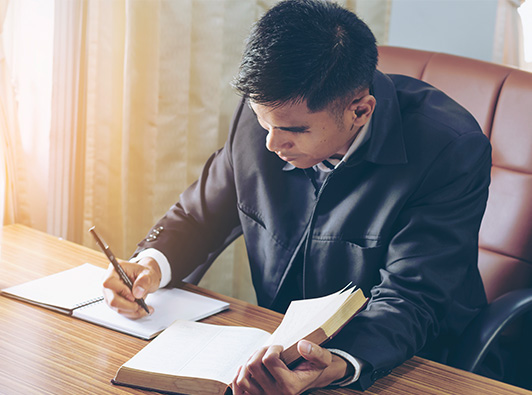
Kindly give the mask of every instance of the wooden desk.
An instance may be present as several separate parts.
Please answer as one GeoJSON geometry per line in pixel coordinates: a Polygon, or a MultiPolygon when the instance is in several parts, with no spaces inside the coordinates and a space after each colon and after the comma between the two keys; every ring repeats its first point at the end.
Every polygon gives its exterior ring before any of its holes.
{"type": "MultiPolygon", "coordinates": [[[[5,297],[0,297],[0,391],[1,395],[22,394],[146,394],[150,392],[110,385],[110,380],[120,366],[138,352],[148,342],[67,316],[5,297]]],[[[0,288],[4,288],[55,273],[88,262],[107,268],[107,261],[100,252],[18,225],[11,225],[3,228],[1,235],[0,254],[0,288]]],[[[394,370],[392,374],[376,382],[365,394],[497,394],[532,394],[527,391],[423,359],[413,358],[394,370]]],[[[203,294],[220,298],[231,303],[231,309],[209,318],[204,322],[219,324],[256,326],[272,332],[281,320],[280,314],[243,302],[192,286],[186,286],[203,294]]],[[[354,394],[359,392],[345,389],[314,390],[312,394],[354,394]]]]}

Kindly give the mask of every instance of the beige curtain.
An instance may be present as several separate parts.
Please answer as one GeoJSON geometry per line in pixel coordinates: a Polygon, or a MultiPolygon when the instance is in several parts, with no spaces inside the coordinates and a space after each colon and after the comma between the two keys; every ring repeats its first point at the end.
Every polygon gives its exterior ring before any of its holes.
{"type": "Polygon", "coordinates": [[[391,12],[392,0],[341,0],[338,3],[353,11],[370,27],[376,38],[378,45],[386,45],[388,42],[389,29],[391,12]]]}
{"type": "MultiPolygon", "coordinates": [[[[53,87],[50,134],[47,222],[43,230],[95,248],[86,230],[94,224],[119,257],[127,258],[152,225],[177,200],[180,193],[197,178],[206,159],[224,144],[233,110],[238,100],[229,83],[237,69],[244,42],[251,24],[277,0],[124,0],[102,1],[71,0],[55,2],[55,22],[53,87]]],[[[254,301],[243,240],[239,239],[221,255],[199,285],[245,300],[254,301]]],[[[390,0],[348,1],[343,3],[358,12],[375,31],[380,43],[386,42],[390,0]]],[[[36,197],[19,194],[18,189],[10,188],[21,200],[7,206],[19,208],[36,197]]],[[[12,221],[19,221],[23,217],[11,214],[12,221]]],[[[15,163],[7,163],[7,169],[16,169],[15,163]]]]}
{"type": "Polygon", "coordinates": [[[4,49],[4,24],[9,8],[9,0],[0,0],[0,223],[8,224],[16,222],[30,224],[28,201],[26,167],[26,161],[24,160],[18,119],[18,107],[10,69],[4,49]]]}
{"type": "MultiPolygon", "coordinates": [[[[95,224],[119,256],[127,257],[156,220],[178,199],[178,195],[197,178],[206,159],[224,143],[232,113],[238,99],[231,91],[229,83],[237,68],[242,46],[250,25],[269,4],[265,2],[219,1],[152,1],[88,2],[86,25],[86,115],[85,129],[81,134],[85,136],[85,164],[83,194],[83,230],[95,224]]],[[[200,284],[227,294],[253,302],[254,296],[249,284],[249,275],[242,239],[225,252],[200,284]]],[[[84,231],[81,242],[92,246],[92,241],[84,231]]]]}
{"type": "Polygon", "coordinates": [[[521,23],[523,32],[524,60],[524,69],[532,72],[532,0],[525,0],[521,5],[518,10],[519,15],[521,19],[521,23]]]}
{"type": "Polygon", "coordinates": [[[523,34],[521,19],[518,13],[518,8],[523,4],[525,0],[498,0],[495,28],[493,52],[493,61],[497,63],[523,68],[524,66],[524,57],[523,34]]]}
{"type": "Polygon", "coordinates": [[[10,89],[9,79],[3,46],[3,27],[8,5],[8,0],[0,0],[0,139],[0,223],[4,224],[4,217],[7,224],[13,222],[14,216],[13,210],[14,204],[12,201],[11,188],[7,188],[7,182],[12,183],[13,176],[8,175],[8,169],[12,169],[12,165],[8,166],[8,162],[12,163],[13,159],[8,159],[8,147],[11,146],[10,130],[15,129],[10,124],[10,114],[15,113],[8,104],[13,102],[13,95],[10,89]]]}

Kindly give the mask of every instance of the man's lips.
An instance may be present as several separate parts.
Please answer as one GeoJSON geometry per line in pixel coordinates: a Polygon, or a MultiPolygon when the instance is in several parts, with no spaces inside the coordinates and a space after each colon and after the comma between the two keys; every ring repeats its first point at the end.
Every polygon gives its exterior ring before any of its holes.
{"type": "Polygon", "coordinates": [[[290,156],[282,154],[283,153],[276,152],[277,155],[284,161],[289,162],[294,160],[298,157],[294,156],[290,156]]]}

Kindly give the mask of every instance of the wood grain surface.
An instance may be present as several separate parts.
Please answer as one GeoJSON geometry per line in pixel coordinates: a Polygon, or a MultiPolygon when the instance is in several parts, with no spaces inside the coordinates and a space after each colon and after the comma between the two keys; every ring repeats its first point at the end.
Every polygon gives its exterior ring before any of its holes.
{"type": "MultiPolygon", "coordinates": [[[[113,386],[110,382],[119,367],[146,345],[147,341],[117,332],[65,315],[1,296],[0,301],[0,395],[21,394],[149,394],[153,392],[113,386]]],[[[74,267],[87,262],[107,268],[108,262],[102,253],[46,234],[21,225],[4,226],[0,234],[0,289],[15,285],[74,267]]],[[[439,394],[532,394],[528,391],[430,361],[415,357],[395,369],[390,375],[379,380],[363,394],[410,394],[414,395],[439,394]]],[[[212,324],[254,326],[272,332],[281,320],[281,314],[187,284],[184,288],[230,302],[231,306],[229,310],[203,320],[212,324]]],[[[312,394],[354,394],[363,392],[345,389],[312,390],[312,394]]]]}

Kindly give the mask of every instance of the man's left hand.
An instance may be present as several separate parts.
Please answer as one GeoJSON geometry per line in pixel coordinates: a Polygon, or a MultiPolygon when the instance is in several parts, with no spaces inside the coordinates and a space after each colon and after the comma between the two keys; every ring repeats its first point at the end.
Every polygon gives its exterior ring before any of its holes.
{"type": "Polygon", "coordinates": [[[288,394],[292,395],[299,394],[309,389],[326,387],[333,382],[342,378],[347,374],[348,364],[344,359],[313,343],[303,340],[298,343],[298,352],[305,359],[291,370],[284,363],[280,358],[282,347],[277,345],[261,348],[250,357],[246,364],[240,367],[232,383],[232,390],[235,395],[246,394],[288,394]]]}

